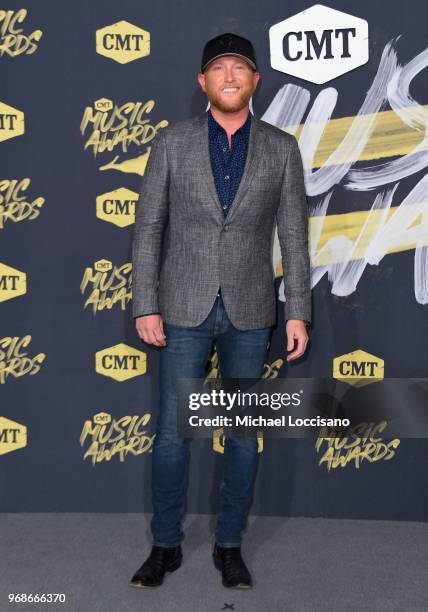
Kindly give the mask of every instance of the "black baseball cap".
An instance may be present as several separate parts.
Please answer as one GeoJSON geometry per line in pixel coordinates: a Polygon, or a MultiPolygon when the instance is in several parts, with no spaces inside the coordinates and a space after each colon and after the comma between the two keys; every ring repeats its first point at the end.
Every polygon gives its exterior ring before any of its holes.
{"type": "Polygon", "coordinates": [[[257,71],[257,66],[254,48],[251,42],[247,39],[232,33],[224,33],[208,41],[203,50],[201,66],[201,72],[203,72],[208,64],[215,59],[222,56],[232,55],[243,58],[253,69],[257,71]]]}

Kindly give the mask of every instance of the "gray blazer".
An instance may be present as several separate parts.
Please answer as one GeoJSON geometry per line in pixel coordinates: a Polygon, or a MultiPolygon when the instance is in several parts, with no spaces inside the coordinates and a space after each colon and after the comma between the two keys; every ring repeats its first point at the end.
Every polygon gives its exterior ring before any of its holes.
{"type": "Polygon", "coordinates": [[[261,120],[253,114],[245,167],[238,191],[225,219],[216,190],[210,162],[207,115],[206,110],[199,115],[180,121],[160,131],[153,145],[142,183],[140,195],[136,208],[132,250],[133,318],[158,311],[167,323],[182,326],[197,326],[206,319],[214,303],[220,286],[227,314],[235,328],[246,330],[273,326],[276,322],[276,299],[272,258],[272,244],[276,220],[284,273],[285,319],[311,320],[310,262],[308,248],[308,207],[305,192],[301,157],[295,137],[261,120]]]}

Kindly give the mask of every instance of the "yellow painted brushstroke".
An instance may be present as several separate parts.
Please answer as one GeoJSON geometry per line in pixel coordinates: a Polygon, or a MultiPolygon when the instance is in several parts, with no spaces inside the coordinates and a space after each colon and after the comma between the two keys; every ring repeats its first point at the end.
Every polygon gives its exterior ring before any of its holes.
{"type": "MultiPolygon", "coordinates": [[[[338,147],[344,138],[354,120],[361,125],[361,129],[356,130],[356,139],[359,139],[368,122],[374,120],[373,131],[357,161],[379,159],[405,155],[411,152],[423,139],[424,133],[407,126],[394,111],[388,110],[377,113],[364,115],[358,117],[352,116],[329,120],[326,126],[314,158],[313,169],[325,166],[328,158],[338,147]]],[[[285,126],[283,130],[295,134],[298,141],[304,124],[300,124],[296,131],[296,126],[285,126]]],[[[344,150],[343,155],[337,163],[346,163],[353,160],[351,156],[351,145],[348,150],[344,150]]],[[[306,129],[310,129],[310,123],[305,123],[306,129]]],[[[428,109],[428,104],[423,106],[428,109]]]]}
{"type": "MultiPolygon", "coordinates": [[[[352,260],[363,258],[367,248],[374,238],[375,234],[379,227],[380,215],[386,214],[382,209],[373,211],[357,211],[348,213],[314,217],[309,218],[309,241],[311,245],[319,234],[321,223],[322,231],[316,248],[319,253],[329,240],[336,236],[343,236],[355,243],[370,213],[370,219],[366,226],[357,246],[352,255],[352,260]]],[[[422,213],[408,226],[418,231],[418,240],[421,244],[428,245],[428,223],[423,224],[422,213]]],[[[322,256],[316,256],[316,265],[329,265],[343,261],[340,251],[329,249],[324,252],[322,256]]],[[[399,252],[416,248],[416,242],[404,242],[403,238],[398,238],[395,244],[387,250],[387,254],[399,252]]],[[[275,276],[282,276],[282,263],[280,259],[275,266],[275,276]]],[[[385,224],[398,208],[399,207],[391,207],[386,215],[385,224]]]]}

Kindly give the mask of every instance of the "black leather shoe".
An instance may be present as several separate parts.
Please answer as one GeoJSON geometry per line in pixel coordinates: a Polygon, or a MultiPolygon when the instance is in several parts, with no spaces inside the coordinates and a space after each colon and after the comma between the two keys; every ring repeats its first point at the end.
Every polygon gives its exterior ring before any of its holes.
{"type": "Polygon", "coordinates": [[[153,546],[150,555],[134,575],[130,582],[130,586],[143,587],[155,587],[159,586],[163,583],[164,577],[166,571],[172,572],[176,570],[180,567],[182,560],[182,556],[181,545],[171,548],[166,548],[157,546],[153,546]]]}
{"type": "Polygon", "coordinates": [[[252,581],[251,576],[241,556],[240,547],[226,548],[228,547],[221,547],[215,544],[213,554],[214,563],[216,568],[222,572],[222,582],[225,587],[232,588],[237,588],[241,589],[246,588],[252,588],[252,581]]]}

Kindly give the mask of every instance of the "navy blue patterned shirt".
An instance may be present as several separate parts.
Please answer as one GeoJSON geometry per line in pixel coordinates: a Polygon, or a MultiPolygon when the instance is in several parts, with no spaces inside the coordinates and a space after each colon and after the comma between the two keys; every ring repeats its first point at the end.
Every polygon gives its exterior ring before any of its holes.
{"type": "Polygon", "coordinates": [[[251,114],[249,111],[247,119],[243,125],[232,135],[230,149],[226,131],[214,118],[209,108],[207,113],[208,117],[209,149],[214,180],[220,202],[223,209],[224,216],[226,216],[238,189],[244,169],[247,154],[251,122],[251,114]]]}

